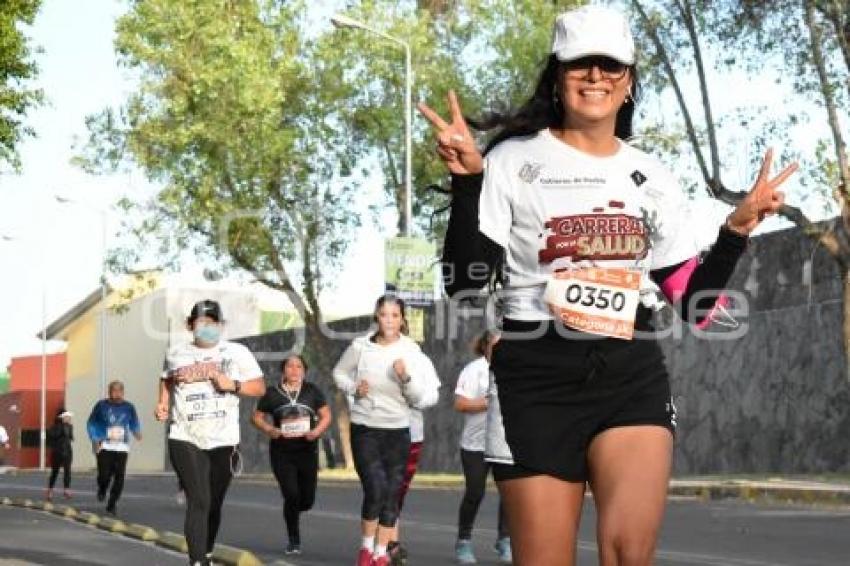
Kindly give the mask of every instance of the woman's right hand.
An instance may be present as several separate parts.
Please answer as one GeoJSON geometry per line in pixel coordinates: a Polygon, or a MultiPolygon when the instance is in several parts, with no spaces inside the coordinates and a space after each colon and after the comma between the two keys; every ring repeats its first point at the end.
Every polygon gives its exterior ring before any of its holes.
{"type": "Polygon", "coordinates": [[[361,398],[367,396],[369,391],[369,383],[364,378],[357,383],[357,386],[355,392],[355,398],[361,398]]]}
{"type": "Polygon", "coordinates": [[[154,415],[157,421],[163,422],[163,421],[167,420],[169,413],[169,408],[168,404],[164,404],[160,403],[156,407],[154,415]]]}
{"type": "Polygon", "coordinates": [[[454,91],[449,91],[448,100],[452,120],[450,124],[446,122],[432,109],[425,104],[420,102],[418,108],[420,112],[437,130],[437,151],[451,173],[457,175],[477,174],[483,172],[483,158],[465,121],[454,91]]]}
{"type": "Polygon", "coordinates": [[[281,430],[276,427],[272,427],[267,430],[267,434],[271,439],[275,440],[281,438],[282,434],[281,430]]]}

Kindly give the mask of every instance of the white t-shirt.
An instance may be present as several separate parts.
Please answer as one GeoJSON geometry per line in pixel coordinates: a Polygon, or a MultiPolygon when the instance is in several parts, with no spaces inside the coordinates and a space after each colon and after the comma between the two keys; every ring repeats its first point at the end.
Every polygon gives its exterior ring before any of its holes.
{"type": "MultiPolygon", "coordinates": [[[[233,446],[240,442],[239,411],[239,398],[235,394],[218,392],[209,380],[190,383],[176,384],[172,391],[173,400],[169,438],[189,442],[205,450],[223,446],[233,446]]],[[[168,377],[168,372],[183,368],[190,368],[200,374],[216,369],[222,371],[232,380],[245,381],[262,378],[263,374],[253,354],[242,344],[224,341],[211,348],[201,348],[191,343],[174,347],[166,356],[163,378],[168,377]]]]}
{"type": "MultiPolygon", "coordinates": [[[[456,386],[455,394],[468,399],[481,399],[487,395],[489,383],[489,365],[485,357],[481,356],[466,365],[459,375],[456,386]]],[[[462,450],[484,452],[485,444],[486,411],[474,413],[464,413],[464,423],[461,435],[460,446],[462,450]]]]}
{"type": "Polygon", "coordinates": [[[0,426],[0,444],[4,444],[8,442],[9,441],[9,437],[7,432],[5,428],[1,425],[0,426]]]}
{"type": "Polygon", "coordinates": [[[649,271],[679,263],[697,255],[699,250],[694,235],[690,233],[686,201],[678,182],[657,159],[622,142],[618,153],[609,157],[597,157],[582,152],[555,138],[547,128],[532,136],[511,139],[501,143],[488,154],[479,211],[479,230],[506,250],[504,315],[519,320],[541,320],[553,318],[542,298],[546,283],[555,271],[578,267],[629,268],[641,271],[641,301],[650,306],[654,300],[656,287],[649,278],[649,271]]]}

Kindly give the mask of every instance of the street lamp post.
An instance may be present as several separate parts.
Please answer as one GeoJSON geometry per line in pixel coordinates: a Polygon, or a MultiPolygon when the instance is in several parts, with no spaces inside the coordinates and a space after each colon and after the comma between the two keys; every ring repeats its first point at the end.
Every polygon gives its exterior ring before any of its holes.
{"type": "MultiPolygon", "coordinates": [[[[47,301],[46,282],[46,277],[42,276],[41,304],[42,310],[42,321],[41,344],[42,348],[41,359],[40,394],[39,449],[39,469],[42,470],[46,469],[46,402],[47,380],[47,322],[46,305],[47,301]]],[[[0,234],[0,239],[8,242],[17,239],[6,234],[0,234]]],[[[43,255],[42,256],[42,265],[46,266],[43,255]]],[[[42,245],[42,255],[45,249],[42,245]]]]}
{"type": "Polygon", "coordinates": [[[405,222],[405,236],[409,236],[411,231],[412,213],[412,87],[411,52],[409,43],[368,26],[361,22],[340,14],[336,14],[330,19],[337,28],[359,29],[370,32],[399,45],[404,49],[405,57],[405,171],[405,204],[404,208],[405,222]]]}
{"type": "Polygon", "coordinates": [[[54,195],[57,202],[68,205],[80,205],[90,209],[96,212],[100,215],[101,223],[101,242],[102,246],[101,269],[100,285],[101,291],[101,306],[99,314],[100,331],[99,340],[99,358],[100,370],[99,374],[100,382],[99,395],[106,395],[106,336],[107,282],[106,272],[107,254],[107,211],[103,209],[92,207],[70,198],[59,195],[54,195]]]}

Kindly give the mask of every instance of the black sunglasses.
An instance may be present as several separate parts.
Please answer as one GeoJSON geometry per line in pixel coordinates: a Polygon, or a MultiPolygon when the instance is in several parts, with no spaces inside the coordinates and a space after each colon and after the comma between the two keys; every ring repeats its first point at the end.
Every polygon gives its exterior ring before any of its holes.
{"type": "Polygon", "coordinates": [[[607,79],[620,79],[625,75],[629,68],[629,66],[612,58],[604,56],[590,56],[563,63],[566,73],[575,78],[582,78],[588,75],[594,67],[598,69],[603,77],[607,79]]]}

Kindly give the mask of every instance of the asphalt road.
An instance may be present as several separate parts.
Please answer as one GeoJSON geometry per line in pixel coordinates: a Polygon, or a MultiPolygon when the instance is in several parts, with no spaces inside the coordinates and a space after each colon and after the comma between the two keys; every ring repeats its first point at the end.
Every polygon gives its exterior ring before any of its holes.
{"type": "MultiPolygon", "coordinates": [[[[836,566],[850,564],[850,509],[822,509],[798,506],[767,506],[734,501],[704,502],[693,500],[670,500],[658,548],[657,565],[764,566],[836,566]]],[[[267,563],[305,565],[352,565],[359,540],[358,523],[360,496],[356,485],[320,485],[316,507],[302,520],[302,557],[284,557],[282,551],[285,541],[281,500],[275,485],[236,479],[228,495],[219,542],[249,549],[267,563]]],[[[456,534],[456,513],[461,493],[454,489],[415,489],[409,494],[403,518],[403,538],[410,550],[410,566],[436,566],[453,564],[453,546],[456,534]]],[[[176,482],[173,477],[139,476],[128,478],[124,496],[119,504],[119,517],[126,521],[142,523],[158,529],[182,532],[183,509],[174,499],[176,482]]],[[[480,564],[497,564],[491,546],[495,537],[496,493],[488,493],[480,511],[474,538],[480,564]]],[[[0,496],[42,497],[45,478],[38,475],[0,476],[0,496]]],[[[596,565],[593,504],[588,498],[580,531],[579,558],[580,565],[596,565]]],[[[94,498],[94,481],[91,475],[79,475],[74,479],[75,496],[71,503],[81,510],[103,511],[94,498]]],[[[66,540],[44,540],[44,551],[62,553],[66,540]]],[[[7,515],[0,514],[0,532],[6,532],[7,515]]],[[[128,555],[121,566],[135,566],[134,559],[128,555]]],[[[152,562],[141,561],[138,566],[151,566],[152,562]]]]}

